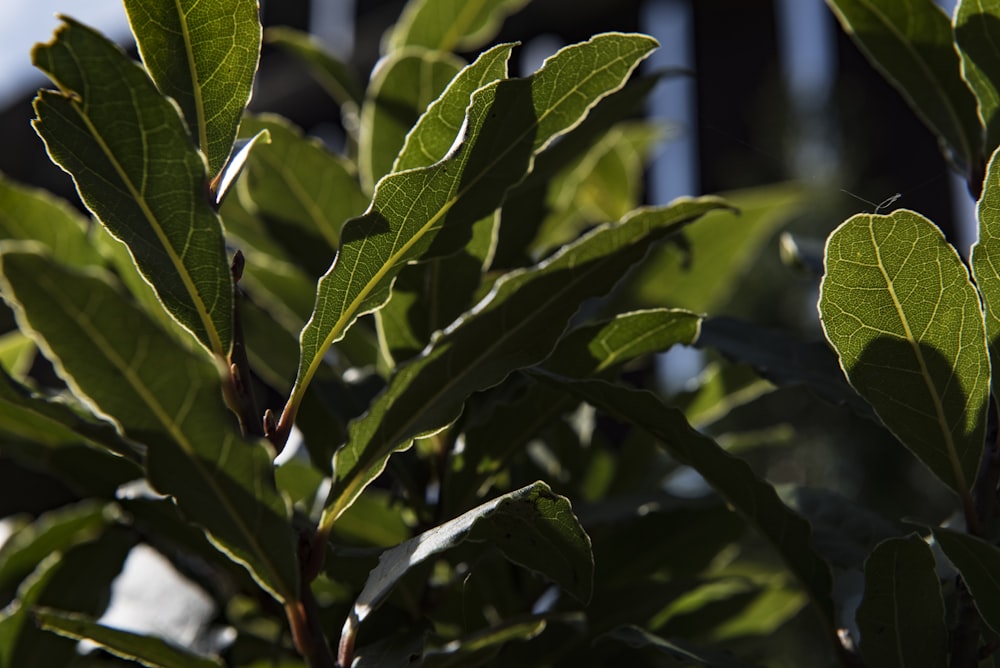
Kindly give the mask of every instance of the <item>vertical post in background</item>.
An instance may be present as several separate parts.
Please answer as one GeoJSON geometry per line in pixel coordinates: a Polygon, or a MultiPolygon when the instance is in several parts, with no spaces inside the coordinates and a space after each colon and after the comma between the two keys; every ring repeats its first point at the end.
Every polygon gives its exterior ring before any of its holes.
{"type": "Polygon", "coordinates": [[[338,57],[345,60],[349,60],[354,50],[354,42],[355,28],[354,24],[355,10],[355,0],[311,0],[310,7],[310,32],[320,40],[338,57]]]}
{"type": "MultiPolygon", "coordinates": [[[[700,190],[699,175],[695,74],[669,77],[660,82],[649,98],[648,112],[651,119],[671,125],[671,135],[651,163],[649,176],[649,198],[652,204],[664,204],[677,197],[698,195],[700,190]]],[[[658,39],[660,46],[643,65],[648,73],[667,68],[681,68],[695,72],[693,11],[689,0],[650,0],[642,5],[640,16],[640,29],[658,39]]],[[[658,358],[658,366],[661,388],[668,393],[677,392],[703,369],[704,363],[702,352],[693,348],[676,346],[658,358]]]]}

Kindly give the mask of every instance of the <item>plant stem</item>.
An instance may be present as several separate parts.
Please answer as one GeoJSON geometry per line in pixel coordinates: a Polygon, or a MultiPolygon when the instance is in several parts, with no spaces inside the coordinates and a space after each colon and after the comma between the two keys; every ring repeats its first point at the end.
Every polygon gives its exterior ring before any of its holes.
{"type": "Polygon", "coordinates": [[[242,276],[245,260],[241,251],[237,250],[232,260],[231,269],[233,280],[233,343],[230,355],[230,381],[236,396],[236,411],[244,434],[260,437],[265,437],[263,424],[253,388],[252,375],[247,355],[240,308],[242,295],[239,281],[242,276]]]}

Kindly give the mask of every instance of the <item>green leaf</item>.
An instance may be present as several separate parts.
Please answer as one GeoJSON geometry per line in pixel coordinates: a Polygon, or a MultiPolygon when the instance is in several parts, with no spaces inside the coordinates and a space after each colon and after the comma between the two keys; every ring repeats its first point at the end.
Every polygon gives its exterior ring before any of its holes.
{"type": "Polygon", "coordinates": [[[574,377],[582,377],[600,373],[611,367],[650,353],[662,352],[677,344],[689,345],[698,338],[702,317],[692,312],[676,309],[651,309],[621,314],[610,320],[578,327],[565,335],[550,358],[545,362],[545,368],[554,373],[574,377]]]}
{"type": "Polygon", "coordinates": [[[114,236],[126,244],[142,274],[154,286],[166,309],[208,349],[220,357],[227,357],[231,344],[232,285],[220,222],[208,198],[204,159],[194,148],[174,105],[159,93],[142,68],[132,61],[116,46],[92,29],[65,17],[52,43],[37,46],[33,52],[34,63],[56,82],[60,91],[40,91],[34,102],[36,117],[33,125],[46,144],[50,157],[73,177],[83,201],[114,236]]]}
{"type": "Polygon", "coordinates": [[[657,438],[664,449],[678,461],[694,469],[773,545],[810,596],[831,635],[833,628],[833,603],[831,595],[832,580],[829,568],[812,547],[809,523],[782,502],[772,486],[757,476],[744,461],[726,452],[712,440],[691,428],[681,412],[664,404],[656,395],[597,380],[574,381],[538,371],[538,377],[561,387],[608,414],[637,427],[657,438]]]}
{"type": "Polygon", "coordinates": [[[784,223],[806,203],[806,192],[800,185],[787,183],[730,192],[723,195],[736,210],[717,212],[685,234],[686,243],[683,247],[667,246],[650,257],[630,280],[636,293],[634,301],[643,306],[657,306],[665,304],[701,313],[720,315],[728,312],[727,307],[748,274],[752,271],[764,245],[774,234],[777,228],[784,223]]]}
{"type": "Polygon", "coordinates": [[[24,666],[70,666],[77,658],[77,642],[53,636],[34,625],[29,616],[30,608],[35,605],[50,606],[90,615],[99,615],[107,605],[109,590],[135,540],[133,533],[120,527],[111,526],[92,541],[72,546],[64,551],[50,554],[21,585],[14,600],[0,612],[0,665],[4,668],[20,668],[24,666]]]}
{"type": "Polygon", "coordinates": [[[508,78],[507,66],[514,44],[508,43],[495,46],[484,52],[473,62],[457,73],[440,96],[431,103],[406,135],[405,141],[392,167],[393,172],[430,165],[446,157],[461,130],[471,96],[478,89],[492,82],[508,78]]]}
{"type": "Polygon", "coordinates": [[[974,93],[980,122],[985,131],[984,155],[991,154],[1000,143],[1000,92],[997,88],[1000,77],[1000,52],[997,48],[995,37],[1000,26],[1000,4],[994,0],[961,0],[956,7],[954,21],[954,41],[961,60],[962,76],[974,93]]]}
{"type": "Polygon", "coordinates": [[[783,331],[763,328],[751,322],[725,317],[707,318],[702,324],[697,343],[699,347],[711,347],[732,361],[750,365],[761,376],[780,386],[803,385],[831,403],[848,405],[861,416],[873,417],[871,406],[855,392],[845,379],[836,356],[827,345],[819,341],[802,341],[783,331]]]}
{"type": "Polygon", "coordinates": [[[977,215],[979,223],[978,238],[971,251],[971,265],[973,277],[981,295],[985,312],[985,325],[992,367],[1000,369],[1000,266],[995,259],[1000,257],[1000,148],[991,157],[981,195],[977,205],[977,215]]]}
{"type": "Polygon", "coordinates": [[[220,661],[203,657],[170,644],[163,640],[154,636],[139,634],[102,625],[85,615],[43,607],[36,607],[31,610],[31,615],[41,628],[65,637],[81,640],[90,640],[112,654],[154,668],[216,668],[222,665],[220,661]]]}
{"type": "Polygon", "coordinates": [[[933,536],[947,557],[961,574],[986,625],[995,632],[1000,632],[1000,566],[1000,548],[972,535],[938,527],[932,527],[933,536]]]}
{"type": "Polygon", "coordinates": [[[261,34],[257,0],[226,0],[207,2],[196,0],[125,0],[124,5],[145,67],[163,95],[173,98],[179,105],[196,144],[206,156],[210,176],[219,173],[229,157],[242,114],[249,100],[260,54],[261,34]]]}
{"type": "MultiPolygon", "coordinates": [[[[267,220],[279,221],[287,225],[288,229],[275,228],[271,236],[292,245],[296,238],[321,239],[326,242],[326,248],[320,243],[317,251],[323,256],[323,267],[328,266],[340,241],[340,228],[348,218],[361,214],[368,204],[368,199],[361,191],[354,168],[348,161],[330,152],[316,139],[307,138],[287,120],[273,114],[245,116],[240,135],[251,136],[265,130],[270,134],[271,142],[257,147],[250,155],[246,178],[249,197],[257,207],[257,213],[267,220]]],[[[293,257],[298,256],[299,247],[292,247],[293,257]]]]}
{"type": "Polygon", "coordinates": [[[960,62],[954,46],[951,22],[946,13],[931,0],[882,0],[876,3],[869,0],[827,0],[842,26],[868,58],[904,96],[914,111],[949,147],[959,170],[967,175],[973,173],[982,157],[981,138],[982,131],[976,113],[975,98],[960,76],[960,62]]]}
{"type": "Polygon", "coordinates": [[[468,51],[478,48],[492,39],[506,16],[519,10],[531,0],[416,0],[408,3],[398,21],[383,39],[383,52],[389,53],[407,46],[420,46],[441,51],[468,51]]]}
{"type": "Polygon", "coordinates": [[[430,105],[444,90],[465,64],[453,54],[413,47],[393,53],[380,61],[372,76],[365,101],[361,109],[359,139],[359,155],[358,162],[362,188],[366,192],[372,192],[375,184],[382,176],[389,173],[410,129],[430,105]]]}
{"type": "Polygon", "coordinates": [[[380,556],[378,565],[370,574],[344,626],[344,636],[354,636],[361,622],[378,607],[408,570],[432,556],[466,541],[483,542],[500,550],[508,560],[545,575],[578,600],[585,603],[591,598],[594,565],[589,538],[577,520],[567,499],[555,494],[543,481],[535,483],[492,500],[386,551],[380,556]]]}
{"type": "Polygon", "coordinates": [[[64,506],[41,515],[31,523],[14,532],[0,547],[0,591],[11,591],[47,556],[55,552],[63,552],[74,545],[90,541],[96,537],[112,519],[113,512],[103,504],[89,499],[76,504],[64,506]]]}
{"type": "Polygon", "coordinates": [[[223,400],[218,369],[202,355],[184,349],[99,276],[69,270],[36,253],[10,251],[2,254],[3,294],[14,305],[21,329],[32,334],[76,394],[117,424],[128,438],[148,446],[146,462],[150,482],[162,493],[172,495],[189,518],[203,527],[223,552],[248,568],[260,584],[282,601],[295,600],[298,594],[298,569],[295,534],[289,524],[286,503],[274,490],[272,467],[273,452],[261,442],[245,442],[223,400]]]}
{"type": "Polygon", "coordinates": [[[84,441],[88,441],[133,461],[138,461],[140,457],[139,448],[121,438],[109,424],[87,418],[77,413],[63,402],[55,401],[33,394],[0,369],[0,431],[9,438],[20,439],[34,443],[37,448],[49,447],[54,449],[84,441]]]}
{"type": "Polygon", "coordinates": [[[458,416],[468,395],[499,383],[512,371],[539,363],[549,354],[569,320],[585,299],[606,294],[627,270],[645,255],[651,243],[674,234],[684,225],[725,203],[717,198],[680,199],[665,208],[640,210],[619,223],[604,225],[534,268],[508,274],[498,280],[491,294],[444,332],[425,353],[397,371],[384,393],[375,400],[364,417],[350,424],[348,442],[336,453],[334,464],[335,477],[320,529],[331,525],[383,469],[393,450],[407,447],[412,439],[438,432],[458,416]]]}
{"type": "MultiPolygon", "coordinates": [[[[547,65],[529,79],[499,81],[474,93],[463,136],[448,157],[431,166],[390,175],[381,181],[366,215],[347,222],[342,232],[342,247],[333,265],[318,283],[316,307],[301,336],[301,355],[298,375],[279,427],[286,434],[305,389],[327,350],[361,314],[378,309],[387,299],[394,279],[403,265],[423,255],[440,228],[452,228],[468,237],[468,226],[497,208],[507,187],[519,180],[530,166],[531,156],[558,135],[575,126],[597,100],[620,87],[640,61],[657,45],[650,37],[610,33],[562,50],[547,61],[547,65]]],[[[465,239],[444,250],[454,251],[465,244],[465,239]]]]}
{"type": "Polygon", "coordinates": [[[865,563],[865,586],[864,597],[857,611],[857,620],[861,638],[861,651],[868,665],[882,667],[947,666],[948,630],[945,624],[945,609],[933,554],[928,546],[919,536],[913,535],[905,538],[891,538],[879,544],[865,563]]]}
{"type": "Polygon", "coordinates": [[[0,175],[0,239],[36,240],[45,245],[56,259],[65,264],[82,267],[101,263],[100,257],[88,240],[87,235],[88,221],[84,218],[66,202],[56,198],[47,192],[18,184],[0,175]]]}
{"type": "Polygon", "coordinates": [[[347,65],[327,52],[310,34],[284,26],[268,27],[264,32],[264,39],[268,44],[272,44],[293,54],[309,66],[313,74],[326,91],[340,104],[352,106],[353,114],[362,103],[363,95],[362,86],[347,65]]]}
{"type": "Polygon", "coordinates": [[[966,499],[980,463],[989,395],[990,364],[978,294],[960,257],[935,225],[915,212],[899,209],[888,216],[860,214],[848,219],[829,236],[826,251],[826,272],[820,288],[819,309],[824,331],[853,387],[870,402],[883,423],[946,484],[966,499]]]}

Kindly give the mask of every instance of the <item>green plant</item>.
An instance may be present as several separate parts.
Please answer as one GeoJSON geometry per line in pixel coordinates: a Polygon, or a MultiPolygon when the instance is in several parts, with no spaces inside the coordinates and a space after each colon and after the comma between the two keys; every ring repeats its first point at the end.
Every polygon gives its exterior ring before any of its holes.
{"type": "Polygon", "coordinates": [[[527,3],[414,0],[385,38],[384,59],[366,85],[306,36],[284,27],[262,33],[255,0],[207,3],[125,0],[142,65],[90,28],[70,19],[32,57],[58,88],[38,93],[34,126],[53,160],[71,175],[93,222],[46,193],[0,179],[0,291],[18,321],[0,344],[0,453],[67,483],[82,499],[37,517],[9,519],[17,531],[0,549],[0,665],[102,665],[131,660],[154,666],[219,666],[220,657],[98,622],[112,580],[136,542],[150,543],[209,591],[235,635],[222,654],[232,666],[667,665],[976,665],[999,625],[994,512],[1000,457],[990,421],[990,369],[997,331],[998,166],[994,165],[997,65],[983,45],[999,9],[961,1],[953,26],[931,3],[830,1],[845,27],[899,86],[943,142],[980,201],[980,238],[969,270],[933,224],[910,210],[854,216],[829,236],[819,307],[823,326],[856,395],[827,347],[741,321],[699,315],[725,312],[762,245],[805,198],[794,184],[641,208],[640,172],[660,132],[637,113],[661,74],[632,75],[657,44],[645,35],[608,33],[565,48],[525,79],[507,75],[514,44],[495,44],[467,64],[453,52],[485,48],[504,16],[527,3]],[[860,429],[884,447],[887,427],[958,497],[966,531],[931,521],[906,526],[826,489],[777,487],[767,477],[768,449],[800,438],[803,426],[747,415],[805,386],[862,418],[837,418],[827,437],[845,452],[860,429]],[[278,116],[246,112],[263,39],[302,60],[339,104],[348,139],[340,156],[278,116]],[[650,356],[678,344],[695,344],[716,355],[694,390],[669,398],[656,391],[650,356]],[[859,649],[840,628],[853,614],[841,576],[864,567],[859,649]],[[961,575],[939,578],[929,536],[961,575]],[[79,638],[96,641],[109,655],[77,656],[79,638]],[[681,494],[677,476],[698,473],[696,497],[681,494]],[[276,459],[294,441],[299,455],[276,459]]]}

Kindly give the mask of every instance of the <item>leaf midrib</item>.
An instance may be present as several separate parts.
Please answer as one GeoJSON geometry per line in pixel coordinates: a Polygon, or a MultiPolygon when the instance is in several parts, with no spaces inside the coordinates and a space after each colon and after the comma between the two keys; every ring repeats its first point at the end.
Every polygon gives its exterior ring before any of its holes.
{"type": "MultiPolygon", "coordinates": [[[[229,499],[216,484],[215,479],[202,465],[195,448],[181,428],[168,414],[166,410],[132,368],[117,353],[113,345],[105,338],[100,330],[93,327],[88,313],[69,300],[42,274],[38,277],[37,285],[44,290],[47,286],[52,301],[57,302],[65,313],[73,314],[73,318],[95,344],[108,361],[119,371],[128,384],[185,453],[220,503],[253,549],[260,562],[265,565],[271,577],[271,582],[284,584],[279,572],[257,540],[256,533],[245,524],[243,516],[232,507],[229,499]]],[[[280,593],[284,601],[295,600],[286,590],[280,593]]],[[[90,396],[73,380],[82,394],[90,396]]],[[[189,394],[184,401],[191,400],[189,394]]]]}
{"type": "MultiPolygon", "coordinates": [[[[448,213],[455,204],[490,171],[487,166],[473,178],[465,189],[458,192],[446,201],[433,216],[410,237],[398,250],[390,255],[382,266],[341,312],[330,331],[317,348],[302,377],[302,383],[297,382],[289,399],[289,405],[298,405],[305,388],[310,383],[318,368],[326,351],[340,337],[341,332],[354,317],[362,304],[390,270],[394,269],[400,258],[422,238],[430,228],[448,213]]],[[[538,117],[532,127],[510,141],[507,149],[501,151],[491,164],[495,165],[501,158],[505,156],[525,137],[534,130],[570,96],[600,72],[604,71],[614,64],[626,59],[620,55],[600,68],[590,70],[589,74],[538,117]]],[[[549,141],[571,129],[572,125],[553,133],[543,144],[536,141],[532,154],[532,163],[535,156],[549,141]]],[[[620,89],[627,77],[627,73],[616,87],[607,90],[589,105],[578,118],[583,118],[598,100],[620,89]]],[[[427,169],[434,168],[450,161],[444,160],[427,169]]],[[[353,269],[348,279],[349,285],[355,273],[353,269]]],[[[530,173],[532,168],[530,163],[524,174],[530,173]]],[[[307,330],[312,321],[311,317],[303,332],[307,330]]],[[[641,61],[641,57],[629,70],[633,68],[641,61]]],[[[506,79],[490,85],[497,86],[506,79]]],[[[485,89],[479,89],[473,96],[485,89]]],[[[358,252],[359,262],[362,254],[358,252]]],[[[367,243],[367,236],[362,242],[367,243]]],[[[462,155],[467,156],[468,150],[462,155]]]]}
{"type": "MultiPolygon", "coordinates": [[[[433,392],[425,394],[425,405],[432,405],[472,370],[476,370],[478,361],[489,358],[495,349],[526,327],[533,324],[533,318],[526,318],[519,321],[512,327],[493,339],[472,362],[462,366],[463,373],[450,374],[445,382],[436,385],[433,392]]],[[[545,313],[549,305],[559,301],[562,295],[597,271],[618,252],[634,250],[635,245],[646,239],[651,230],[645,232],[626,246],[621,247],[597,260],[582,272],[576,271],[576,265],[563,268],[575,272],[560,288],[549,293],[544,301],[535,309],[534,313],[545,313]]],[[[383,445],[376,455],[368,455],[369,463],[359,467],[359,463],[365,455],[364,450],[347,473],[354,474],[340,496],[331,507],[330,519],[325,511],[320,524],[332,525],[343,511],[352,503],[366,471],[379,459],[385,456],[383,445]]],[[[390,435],[383,437],[383,443],[391,443],[389,453],[401,442],[401,435],[411,430],[413,424],[421,414],[411,413],[410,417],[405,421],[390,435]]],[[[549,268],[563,255],[554,257],[552,262],[534,272],[534,278],[547,276],[549,268]]],[[[497,295],[502,285],[526,276],[528,272],[521,272],[494,288],[493,293],[497,295]]],[[[527,279],[515,288],[518,292],[533,281],[527,279]]],[[[477,314],[484,312],[485,308],[472,310],[477,314]]],[[[496,308],[501,309],[507,304],[506,300],[496,308]]],[[[508,299],[518,293],[513,291],[508,299]]],[[[678,224],[683,218],[672,223],[678,224]]]]}
{"type": "Polygon", "coordinates": [[[192,85],[191,89],[196,116],[199,147],[206,158],[206,163],[210,162],[209,150],[205,112],[200,80],[195,60],[194,47],[190,33],[186,15],[181,5],[183,0],[175,0],[174,3],[181,29],[181,35],[187,57],[187,63],[188,71],[192,85]]]}
{"type": "Polygon", "coordinates": [[[889,276],[882,259],[881,250],[874,231],[875,218],[869,215],[868,220],[869,237],[875,254],[877,264],[904,331],[905,336],[919,365],[921,376],[932,400],[936,418],[945,442],[947,456],[957,485],[962,490],[967,490],[967,483],[958,456],[957,449],[941,399],[933,382],[924,356],[920,348],[920,343],[913,334],[901,302],[895,290],[893,279],[889,276]]]}
{"type": "MultiPolygon", "coordinates": [[[[150,208],[143,194],[135,185],[86,111],[86,105],[77,94],[65,89],[59,84],[63,98],[71,104],[107,158],[132,197],[142,212],[180,278],[210,339],[212,352],[221,358],[225,355],[220,337],[213,321],[185,265],[174,249],[155,215],[150,208]]],[[[79,68],[83,66],[72,54],[79,68]]],[[[144,167],[149,160],[144,159],[144,167]]]]}

